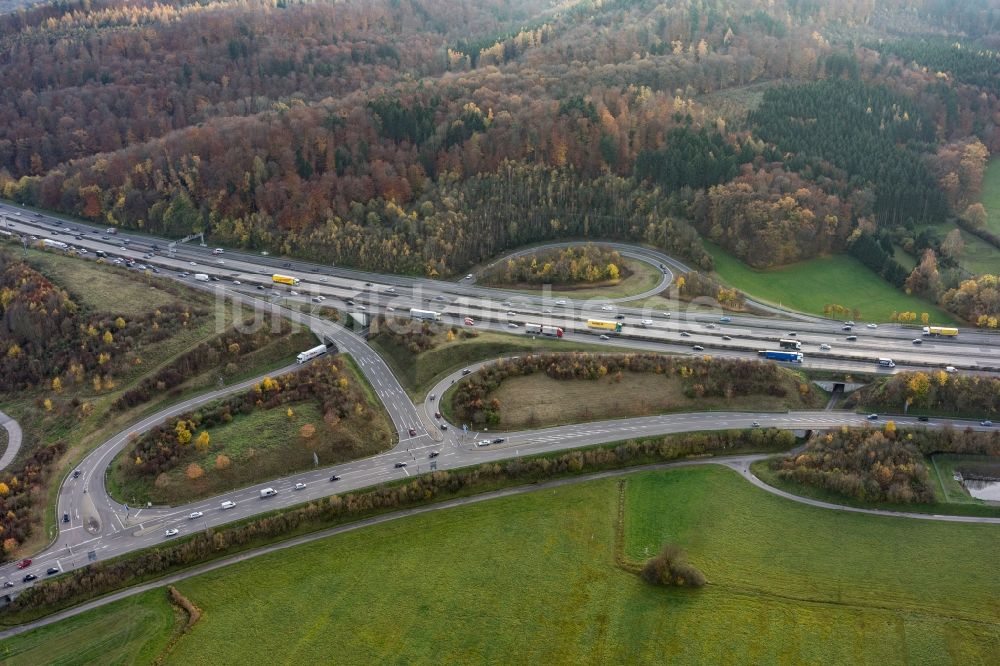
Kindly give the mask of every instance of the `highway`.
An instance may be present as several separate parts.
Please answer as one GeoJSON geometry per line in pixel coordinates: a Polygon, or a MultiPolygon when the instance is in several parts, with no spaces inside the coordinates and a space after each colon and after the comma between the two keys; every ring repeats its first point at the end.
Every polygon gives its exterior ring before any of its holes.
{"type": "MultiPolygon", "coordinates": [[[[109,498],[103,485],[107,468],[132,433],[141,433],[161,422],[231,392],[247,389],[257,378],[182,402],[128,427],[92,451],[60,488],[58,510],[60,531],[56,540],[21,571],[11,563],[0,567],[0,579],[15,582],[14,592],[24,588],[21,579],[27,573],[43,578],[50,567],[61,572],[167,541],[164,530],[177,529],[180,536],[260,513],[408,477],[434,469],[443,470],[631,438],[702,430],[750,428],[755,421],[764,427],[804,430],[869,424],[863,416],[843,411],[808,411],[772,414],[725,412],[675,414],[597,422],[503,434],[504,442],[479,445],[487,437],[466,434],[453,424],[445,431],[434,416],[441,395],[462,372],[444,378],[418,410],[383,360],[360,336],[319,316],[284,306],[287,301],[309,304],[321,296],[337,302],[339,308],[359,314],[385,313],[406,316],[410,307],[433,308],[460,327],[465,317],[474,317],[476,327],[519,332],[527,321],[563,326],[569,338],[616,346],[693,354],[692,344],[703,344],[712,355],[756,358],[756,349],[775,348],[779,337],[800,340],[810,366],[849,371],[875,371],[874,359],[891,353],[899,368],[956,366],[967,370],[992,373],[1000,369],[1000,352],[991,334],[963,329],[959,340],[911,342],[918,333],[898,326],[855,327],[858,345],[839,343],[828,356],[811,350],[840,336],[841,323],[810,317],[793,320],[739,315],[721,323],[719,312],[701,310],[668,312],[599,301],[574,301],[484,289],[464,281],[458,284],[394,276],[384,276],[234,252],[214,257],[208,248],[179,246],[174,256],[150,255],[154,242],[163,250],[168,241],[122,233],[104,240],[102,232],[71,222],[80,239],[66,236],[64,223],[0,206],[5,221],[0,231],[58,239],[86,249],[143,262],[163,275],[263,312],[300,322],[353,358],[382,401],[399,437],[390,451],[333,467],[298,473],[178,507],[126,507],[109,498]],[[596,316],[611,320],[620,315],[629,334],[602,340],[583,323],[596,316]],[[297,286],[274,288],[270,276],[277,271],[301,278],[297,286]],[[206,273],[219,281],[199,282],[181,275],[185,272],[206,273]],[[277,494],[262,500],[260,490],[273,487],[277,494]],[[222,502],[234,502],[233,508],[222,508],[222,502]]],[[[951,421],[956,427],[980,429],[976,423],[948,420],[919,425],[935,427],[951,421]]],[[[642,253],[649,261],[673,262],[668,256],[642,253]]],[[[914,418],[897,418],[899,425],[918,425],[914,418]]]]}
{"type": "Polygon", "coordinates": [[[22,432],[19,424],[13,419],[6,414],[0,411],[0,427],[2,427],[7,431],[8,439],[7,444],[5,449],[0,457],[0,470],[6,469],[16,457],[20,449],[22,438],[22,432]]]}

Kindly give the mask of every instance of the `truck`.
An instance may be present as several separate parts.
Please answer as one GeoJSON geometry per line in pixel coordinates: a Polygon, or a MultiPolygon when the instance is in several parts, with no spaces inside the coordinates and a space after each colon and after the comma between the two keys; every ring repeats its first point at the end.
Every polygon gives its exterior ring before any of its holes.
{"type": "Polygon", "coordinates": [[[278,274],[272,275],[272,280],[274,283],[283,284],[294,286],[300,284],[300,279],[296,277],[278,274]]]}
{"type": "Polygon", "coordinates": [[[879,366],[892,368],[896,365],[891,358],[878,358],[877,362],[879,366]]]}
{"type": "Polygon", "coordinates": [[[109,234],[113,235],[117,234],[117,229],[113,227],[106,229],[106,233],[109,234]]]}
{"type": "Polygon", "coordinates": [[[260,498],[263,499],[277,495],[277,491],[273,488],[269,487],[264,489],[260,490],[260,498]]]}
{"type": "Polygon", "coordinates": [[[68,249],[68,245],[64,242],[48,239],[43,239],[42,242],[43,247],[65,250],[68,249]]]}
{"type": "Polygon", "coordinates": [[[785,362],[800,363],[803,361],[803,355],[801,352],[789,351],[763,350],[758,351],[758,355],[764,357],[765,359],[785,362]]]}
{"type": "Polygon", "coordinates": [[[326,345],[320,345],[299,353],[296,358],[298,365],[317,357],[327,352],[327,348],[326,345]]]}
{"type": "Polygon", "coordinates": [[[206,282],[210,279],[208,275],[203,273],[197,273],[193,276],[195,280],[200,281],[206,282]]]}
{"type": "Polygon", "coordinates": [[[611,331],[615,333],[621,333],[623,324],[619,321],[611,321],[588,319],[586,323],[586,326],[591,329],[611,331]]]}
{"type": "Polygon", "coordinates": [[[531,334],[540,334],[552,337],[560,338],[563,337],[564,332],[562,328],[553,326],[545,326],[535,323],[525,323],[525,332],[531,334]]]}
{"type": "Polygon", "coordinates": [[[783,349],[801,350],[801,342],[797,340],[785,339],[779,339],[779,346],[783,349]]]}
{"type": "Polygon", "coordinates": [[[411,308],[409,312],[411,318],[415,319],[424,320],[439,321],[441,318],[441,313],[433,311],[414,308],[411,308]]]}
{"type": "Polygon", "coordinates": [[[935,336],[954,337],[958,336],[959,332],[958,328],[948,327],[928,326],[923,328],[923,336],[935,336]]]}

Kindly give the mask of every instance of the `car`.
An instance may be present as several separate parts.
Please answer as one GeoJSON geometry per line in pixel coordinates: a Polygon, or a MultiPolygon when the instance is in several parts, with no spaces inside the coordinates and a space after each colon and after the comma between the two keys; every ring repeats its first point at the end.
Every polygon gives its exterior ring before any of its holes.
{"type": "Polygon", "coordinates": [[[984,421],[980,421],[980,425],[986,427],[992,427],[994,423],[990,420],[982,420],[984,421]]]}
{"type": "Polygon", "coordinates": [[[848,341],[857,341],[857,339],[858,339],[856,335],[851,335],[844,338],[848,341]]]}
{"type": "Polygon", "coordinates": [[[57,567],[49,567],[46,571],[47,576],[48,575],[55,575],[61,573],[61,570],[57,567]]]}
{"type": "Polygon", "coordinates": [[[616,308],[610,305],[603,305],[605,306],[601,306],[601,310],[604,311],[612,311],[616,308]]]}
{"type": "Polygon", "coordinates": [[[220,506],[221,509],[224,510],[233,508],[237,505],[234,501],[228,500],[227,501],[223,501],[220,506]]]}
{"type": "Polygon", "coordinates": [[[373,283],[369,282],[365,282],[365,286],[368,287],[372,287],[373,285],[373,283]]]}
{"type": "Polygon", "coordinates": [[[791,331],[786,334],[789,337],[795,337],[797,336],[797,332],[793,331],[791,331]]]}
{"type": "Polygon", "coordinates": [[[615,317],[616,320],[622,320],[622,322],[625,318],[625,315],[621,314],[616,314],[615,317]]]}
{"type": "Polygon", "coordinates": [[[328,282],[328,278],[326,277],[322,277],[320,281],[326,283],[324,282],[328,282]]]}
{"type": "Polygon", "coordinates": [[[262,285],[256,285],[256,289],[259,290],[263,290],[266,288],[262,285]]]}
{"type": "Polygon", "coordinates": [[[186,277],[190,275],[188,272],[184,271],[179,274],[180,277],[186,277]]]}
{"type": "Polygon", "coordinates": [[[467,368],[464,368],[461,373],[463,376],[466,375],[470,374],[472,372],[471,369],[467,368]]]}
{"type": "Polygon", "coordinates": [[[918,345],[922,344],[923,340],[919,338],[918,338],[911,340],[911,343],[917,345],[918,345]]]}
{"type": "Polygon", "coordinates": [[[950,373],[956,373],[959,371],[953,366],[946,366],[945,368],[945,372],[950,373]]]}
{"type": "Polygon", "coordinates": [[[388,312],[393,312],[396,310],[392,307],[390,306],[386,308],[387,313],[388,312]]]}
{"type": "Polygon", "coordinates": [[[62,522],[65,523],[69,523],[70,521],[70,516],[67,512],[63,514],[62,522]]]}
{"type": "Polygon", "coordinates": [[[297,292],[298,291],[292,290],[289,292],[291,296],[297,296],[300,294],[297,292]]]}
{"type": "Polygon", "coordinates": [[[849,320],[845,322],[846,325],[853,326],[855,325],[855,322],[851,320],[849,320]]]}
{"type": "Polygon", "coordinates": [[[103,240],[110,240],[110,237],[106,235],[102,235],[101,238],[103,240]]]}
{"type": "Polygon", "coordinates": [[[567,302],[566,300],[559,299],[561,300],[557,300],[555,304],[558,306],[564,306],[568,303],[567,302]]]}
{"type": "Polygon", "coordinates": [[[448,430],[448,425],[445,423],[441,423],[440,426],[439,426],[442,431],[444,431],[448,430]]]}
{"type": "Polygon", "coordinates": [[[439,294],[440,295],[435,296],[434,299],[436,301],[444,301],[445,299],[445,297],[444,296],[439,294]]]}
{"type": "Polygon", "coordinates": [[[335,474],[330,477],[329,482],[333,482],[337,481],[341,479],[341,476],[335,474]]]}
{"type": "Polygon", "coordinates": [[[611,338],[606,334],[601,334],[599,337],[599,339],[604,340],[608,340],[611,338]]]}
{"type": "Polygon", "coordinates": [[[74,238],[76,240],[81,240],[84,238],[80,235],[75,235],[74,238]]]}
{"type": "Polygon", "coordinates": [[[287,267],[286,268],[291,266],[290,262],[285,262],[284,264],[283,262],[283,267],[287,267]]]}
{"type": "Polygon", "coordinates": [[[188,518],[192,520],[198,519],[204,515],[202,511],[196,511],[189,514],[188,518]]]}
{"type": "Polygon", "coordinates": [[[302,482],[299,482],[295,484],[293,489],[296,490],[302,490],[306,488],[306,484],[302,482]]]}
{"type": "Polygon", "coordinates": [[[927,416],[919,416],[917,420],[921,422],[925,422],[929,421],[929,417],[927,416]]]}
{"type": "Polygon", "coordinates": [[[722,316],[724,317],[720,317],[719,322],[722,323],[729,323],[732,321],[731,317],[727,316],[722,316]]]}
{"type": "Polygon", "coordinates": [[[512,303],[509,301],[505,301],[501,303],[502,308],[503,307],[511,307],[512,303]]]}
{"type": "Polygon", "coordinates": [[[872,421],[878,420],[879,418],[878,414],[873,413],[866,416],[867,420],[872,421]]]}
{"type": "Polygon", "coordinates": [[[315,303],[321,303],[322,301],[318,296],[314,296],[311,300],[315,303]]]}
{"type": "MultiPolygon", "coordinates": [[[[121,251],[127,251],[127,248],[123,246],[122,246],[118,248],[120,252],[121,251]]],[[[196,265],[193,263],[192,261],[192,265],[196,265]]]]}
{"type": "Polygon", "coordinates": [[[517,314],[517,312],[512,310],[510,310],[506,312],[507,316],[516,316],[517,314]]]}
{"type": "Polygon", "coordinates": [[[439,451],[430,451],[428,455],[429,458],[435,458],[439,456],[439,451]]]}
{"type": "Polygon", "coordinates": [[[492,443],[497,444],[503,443],[505,440],[501,437],[497,437],[492,440],[492,443]]]}
{"type": "Polygon", "coordinates": [[[752,427],[755,428],[759,428],[760,426],[759,422],[757,421],[753,421],[752,423],[752,427]]]}
{"type": "Polygon", "coordinates": [[[216,248],[212,250],[212,254],[215,255],[222,255],[225,251],[221,248],[216,248]]]}
{"type": "Polygon", "coordinates": [[[481,440],[476,442],[476,446],[479,447],[485,447],[490,445],[492,441],[488,440],[481,440]]]}
{"type": "Polygon", "coordinates": [[[24,569],[32,564],[32,560],[30,558],[26,558],[17,563],[17,569],[24,569]]]}
{"type": "Polygon", "coordinates": [[[715,329],[717,328],[716,324],[712,323],[708,323],[710,324],[706,324],[706,328],[709,329],[715,329]]]}
{"type": "Polygon", "coordinates": [[[467,274],[465,277],[466,280],[470,280],[473,279],[473,275],[471,274],[467,274]]]}
{"type": "Polygon", "coordinates": [[[870,323],[866,325],[867,328],[872,329],[877,329],[878,327],[879,326],[875,323],[870,323]]]}
{"type": "Polygon", "coordinates": [[[416,435],[416,430],[412,427],[408,429],[408,432],[411,437],[417,436],[416,435]]]}
{"type": "Polygon", "coordinates": [[[216,263],[220,265],[224,265],[225,263],[225,261],[221,259],[217,259],[219,260],[216,260],[216,263]]]}
{"type": "Polygon", "coordinates": [[[80,470],[76,469],[78,470],[74,470],[72,477],[75,479],[79,477],[81,473],[80,470]]]}
{"type": "Polygon", "coordinates": [[[353,306],[355,305],[355,301],[352,299],[349,298],[345,300],[345,303],[348,305],[353,306]]]}
{"type": "Polygon", "coordinates": [[[387,287],[385,290],[386,293],[396,293],[396,289],[394,287],[390,286],[391,287],[387,287]]]}
{"type": "Polygon", "coordinates": [[[401,462],[396,462],[394,466],[396,468],[404,468],[408,465],[407,464],[406,462],[400,461],[401,462]]]}
{"type": "Polygon", "coordinates": [[[442,417],[441,413],[439,411],[435,411],[434,416],[437,419],[441,419],[442,417]]]}
{"type": "Polygon", "coordinates": [[[190,260],[189,265],[193,266],[197,266],[199,264],[195,263],[197,262],[191,261],[190,260]]]}
{"type": "Polygon", "coordinates": [[[690,333],[689,333],[686,331],[681,331],[680,334],[681,337],[690,337],[690,333]]]}
{"type": "Polygon", "coordinates": [[[25,575],[22,580],[25,582],[29,582],[33,581],[37,579],[37,576],[34,574],[28,573],[30,574],[25,575]]]}
{"type": "Polygon", "coordinates": [[[843,331],[852,331],[852,326],[846,325],[845,324],[842,328],[843,331]]]}
{"type": "Polygon", "coordinates": [[[437,395],[433,393],[429,395],[428,400],[433,401],[435,400],[436,396],[437,395]]]}
{"type": "Polygon", "coordinates": [[[704,351],[704,347],[700,345],[693,345],[692,349],[695,351],[704,351]]]}
{"type": "Polygon", "coordinates": [[[827,351],[831,350],[831,346],[828,344],[824,343],[819,345],[819,349],[822,351],[827,351]]]}
{"type": "Polygon", "coordinates": [[[9,588],[14,587],[14,583],[13,582],[8,580],[3,583],[3,588],[9,588]]]}
{"type": "Polygon", "coordinates": [[[176,528],[172,528],[165,530],[165,537],[171,537],[175,536],[179,534],[179,530],[176,528]]]}
{"type": "Polygon", "coordinates": [[[731,341],[733,338],[731,336],[727,335],[723,335],[721,339],[725,341],[731,341]]]}

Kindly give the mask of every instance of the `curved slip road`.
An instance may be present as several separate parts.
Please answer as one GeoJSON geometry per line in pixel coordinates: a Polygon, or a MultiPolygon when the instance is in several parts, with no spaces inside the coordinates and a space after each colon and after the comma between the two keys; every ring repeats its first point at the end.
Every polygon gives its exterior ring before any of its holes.
{"type": "Polygon", "coordinates": [[[22,440],[22,432],[20,426],[17,421],[0,411],[0,425],[8,432],[8,439],[6,447],[0,459],[0,471],[6,468],[15,458],[19,452],[22,440]]]}

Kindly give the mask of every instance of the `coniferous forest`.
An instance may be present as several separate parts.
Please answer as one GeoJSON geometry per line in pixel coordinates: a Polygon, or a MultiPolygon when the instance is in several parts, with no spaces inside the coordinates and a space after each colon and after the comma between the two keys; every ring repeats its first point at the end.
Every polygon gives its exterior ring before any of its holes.
{"type": "Polygon", "coordinates": [[[941,279],[923,293],[971,322],[997,320],[990,295],[959,299],[976,285],[948,236],[959,225],[991,246],[996,236],[975,221],[986,160],[1000,148],[999,11],[990,0],[843,0],[827,3],[792,0],[582,0],[554,4],[525,0],[348,0],[336,3],[115,0],[69,0],[0,14],[0,193],[6,198],[112,225],[174,236],[205,230],[215,242],[376,270],[445,278],[525,243],[570,237],[626,240],[654,245],[707,272],[713,265],[700,240],[708,238],[753,267],[765,268],[847,251],[898,287],[919,283],[898,253],[909,254],[917,272],[931,251],[941,279]]]}

